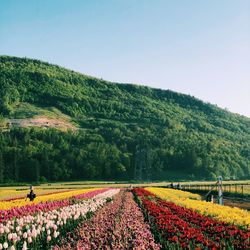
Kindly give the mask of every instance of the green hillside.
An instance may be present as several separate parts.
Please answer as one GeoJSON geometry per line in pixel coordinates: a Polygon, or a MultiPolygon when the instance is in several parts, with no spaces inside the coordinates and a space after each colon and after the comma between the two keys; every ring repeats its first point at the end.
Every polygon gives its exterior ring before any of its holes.
{"type": "Polygon", "coordinates": [[[0,63],[0,182],[8,181],[73,180],[93,179],[114,180],[150,179],[155,180],[202,179],[213,179],[220,174],[225,178],[250,178],[250,119],[224,110],[190,96],[167,90],[156,89],[130,84],[117,84],[94,78],[71,71],[58,66],[31,59],[1,56],[0,63]],[[12,126],[9,119],[35,119],[40,117],[62,121],[75,127],[66,131],[55,127],[24,127],[12,126]]]}

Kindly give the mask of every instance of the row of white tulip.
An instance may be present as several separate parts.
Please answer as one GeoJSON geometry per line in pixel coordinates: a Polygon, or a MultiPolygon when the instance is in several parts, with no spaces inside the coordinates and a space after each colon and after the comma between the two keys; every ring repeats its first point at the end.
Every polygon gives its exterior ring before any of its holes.
{"type": "Polygon", "coordinates": [[[20,249],[25,250],[29,248],[37,248],[42,244],[49,247],[52,242],[55,243],[62,230],[67,230],[67,227],[77,223],[81,219],[85,218],[87,213],[96,211],[99,207],[104,205],[107,199],[112,197],[119,192],[119,189],[111,189],[103,193],[96,195],[95,197],[88,200],[85,200],[70,206],[63,207],[59,209],[46,212],[39,212],[38,214],[26,216],[7,221],[7,222],[0,224],[0,249],[20,249]]]}

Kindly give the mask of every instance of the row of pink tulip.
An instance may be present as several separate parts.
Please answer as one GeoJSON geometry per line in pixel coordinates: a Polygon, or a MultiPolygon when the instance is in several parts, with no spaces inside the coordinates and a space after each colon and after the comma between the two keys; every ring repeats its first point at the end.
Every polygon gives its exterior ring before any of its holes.
{"type": "Polygon", "coordinates": [[[118,193],[119,189],[106,190],[107,191],[97,194],[92,198],[80,201],[74,204],[56,209],[46,212],[41,211],[32,216],[30,215],[25,216],[4,222],[0,224],[0,249],[24,249],[22,250],[31,249],[50,249],[52,245],[56,244],[60,237],[73,229],[88,216],[89,212],[93,213],[94,212],[105,204],[108,198],[112,197],[118,193]]]}
{"type": "Polygon", "coordinates": [[[114,249],[118,250],[123,249],[132,249],[141,250],[160,249],[159,245],[155,243],[154,239],[150,231],[149,225],[145,223],[143,215],[140,209],[133,199],[133,196],[131,192],[121,191],[114,199],[114,201],[109,203],[101,209],[96,212],[92,219],[86,221],[81,225],[74,232],[68,233],[67,237],[62,240],[61,246],[56,246],[55,249],[83,249],[87,250],[94,249],[114,249]]]}
{"type": "Polygon", "coordinates": [[[50,201],[43,203],[28,205],[27,205],[20,207],[14,208],[7,210],[0,210],[0,223],[11,219],[17,217],[33,214],[36,212],[54,210],[52,209],[57,209],[61,207],[70,205],[73,201],[72,199],[76,199],[78,200],[83,199],[87,199],[93,197],[98,194],[109,190],[106,188],[102,189],[99,189],[95,190],[75,196],[71,199],[67,199],[56,201],[50,201]]]}
{"type": "Polygon", "coordinates": [[[74,196],[73,198],[78,199],[88,199],[93,197],[97,195],[106,191],[110,190],[112,188],[102,188],[104,189],[99,189],[95,190],[85,193],[74,196]]]}

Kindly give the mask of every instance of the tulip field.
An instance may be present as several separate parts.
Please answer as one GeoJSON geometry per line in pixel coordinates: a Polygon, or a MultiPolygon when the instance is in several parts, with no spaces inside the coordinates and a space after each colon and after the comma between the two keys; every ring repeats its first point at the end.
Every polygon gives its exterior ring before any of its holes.
{"type": "Polygon", "coordinates": [[[137,188],[96,188],[49,190],[37,192],[38,196],[33,202],[27,200],[24,193],[16,196],[11,189],[0,190],[0,249],[20,249],[24,250],[29,249],[84,249],[88,250],[95,249],[135,249],[139,250],[162,249],[194,249],[198,250],[205,249],[250,249],[250,212],[237,208],[222,206],[208,202],[202,201],[199,195],[184,191],[173,189],[155,187],[137,188]]]}

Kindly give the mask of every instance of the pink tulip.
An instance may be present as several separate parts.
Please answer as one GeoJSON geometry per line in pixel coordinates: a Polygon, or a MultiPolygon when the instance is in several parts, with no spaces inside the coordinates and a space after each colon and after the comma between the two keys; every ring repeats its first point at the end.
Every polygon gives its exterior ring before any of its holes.
{"type": "Polygon", "coordinates": [[[28,242],[29,244],[32,243],[32,238],[30,237],[28,237],[28,242]]]}
{"type": "Polygon", "coordinates": [[[10,232],[8,235],[8,240],[10,241],[12,238],[12,234],[10,232]]]}

